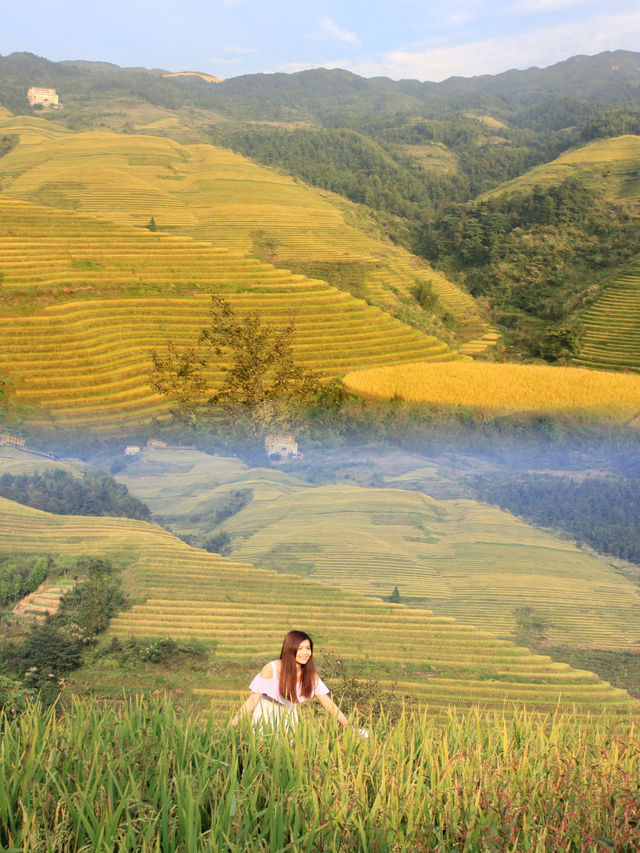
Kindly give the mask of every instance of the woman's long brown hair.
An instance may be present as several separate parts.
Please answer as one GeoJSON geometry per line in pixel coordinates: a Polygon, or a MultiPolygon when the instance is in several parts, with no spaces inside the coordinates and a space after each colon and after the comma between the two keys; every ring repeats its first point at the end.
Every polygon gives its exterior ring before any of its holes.
{"type": "Polygon", "coordinates": [[[281,664],[279,682],[279,690],[281,695],[293,703],[298,703],[296,656],[299,647],[303,641],[308,640],[310,644],[312,654],[307,663],[302,666],[301,683],[301,695],[307,698],[312,696],[315,683],[317,677],[313,659],[313,641],[309,635],[302,631],[292,630],[285,636],[280,655],[281,664]]]}

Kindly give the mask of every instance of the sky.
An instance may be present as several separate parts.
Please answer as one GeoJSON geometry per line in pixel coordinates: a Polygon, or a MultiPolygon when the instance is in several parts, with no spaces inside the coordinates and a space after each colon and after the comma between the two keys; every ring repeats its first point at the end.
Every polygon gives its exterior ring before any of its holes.
{"type": "Polygon", "coordinates": [[[573,56],[620,49],[640,51],[640,3],[636,0],[465,0],[207,0],[110,0],[88,5],[86,0],[31,0],[25,3],[7,2],[0,18],[0,55],[24,50],[52,60],[103,60],[121,66],[198,71],[224,78],[253,73],[291,72],[312,68],[343,68],[366,77],[381,76],[439,81],[455,75],[464,77],[498,73],[514,68],[545,67],[573,56]]]}

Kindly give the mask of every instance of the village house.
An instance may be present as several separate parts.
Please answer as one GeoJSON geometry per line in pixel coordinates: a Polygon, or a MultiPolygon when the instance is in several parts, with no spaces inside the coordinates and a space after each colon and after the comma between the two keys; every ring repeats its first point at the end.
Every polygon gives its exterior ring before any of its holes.
{"type": "Polygon", "coordinates": [[[54,108],[61,108],[62,106],[59,101],[59,97],[55,89],[39,87],[31,87],[26,94],[31,107],[38,105],[54,108]]]}
{"type": "Polygon", "coordinates": [[[148,439],[146,445],[148,448],[163,449],[168,449],[168,443],[158,439],[148,439]]]}
{"type": "Polygon", "coordinates": [[[0,436],[0,444],[12,446],[20,448],[26,448],[26,440],[22,437],[17,436],[7,433],[5,433],[0,436]]]}
{"type": "Polygon", "coordinates": [[[293,435],[276,434],[266,435],[265,442],[265,449],[268,456],[279,456],[285,458],[299,458],[298,445],[293,435]]]}

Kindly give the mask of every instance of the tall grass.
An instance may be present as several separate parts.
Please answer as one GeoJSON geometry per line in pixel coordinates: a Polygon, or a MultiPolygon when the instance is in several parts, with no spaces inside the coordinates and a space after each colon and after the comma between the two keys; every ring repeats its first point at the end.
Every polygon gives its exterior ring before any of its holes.
{"type": "Polygon", "coordinates": [[[539,718],[518,714],[509,719],[483,720],[479,715],[453,716],[440,726],[426,717],[403,717],[393,726],[380,719],[368,740],[360,740],[354,729],[339,730],[332,720],[305,715],[291,744],[288,737],[257,739],[248,726],[232,729],[208,719],[186,715],[163,701],[139,701],[116,708],[76,700],[67,712],[30,709],[22,719],[3,719],[0,752],[0,845],[6,851],[130,851],[336,851],[479,851],[638,850],[640,845],[640,745],[633,724],[614,729],[604,717],[585,723],[571,716],[539,718]]]}

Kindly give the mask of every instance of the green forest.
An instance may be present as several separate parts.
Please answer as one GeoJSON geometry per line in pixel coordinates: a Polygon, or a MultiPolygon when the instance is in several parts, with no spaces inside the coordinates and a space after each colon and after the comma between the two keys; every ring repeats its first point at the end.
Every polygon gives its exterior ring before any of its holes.
{"type": "Polygon", "coordinates": [[[599,293],[602,274],[635,260],[640,236],[640,220],[629,213],[628,209],[605,198],[603,193],[573,178],[568,178],[556,186],[502,194],[480,202],[452,205],[424,227],[419,238],[420,253],[462,280],[473,296],[487,300],[494,320],[507,330],[509,338],[522,353],[553,361],[575,355],[580,345],[580,329],[576,317],[599,293]]]}
{"type": "Polygon", "coordinates": [[[127,488],[117,482],[110,476],[100,471],[87,472],[81,477],[75,477],[65,470],[53,469],[31,475],[25,474],[3,474],[0,478],[0,496],[24,505],[52,513],[72,515],[76,514],[100,516],[109,515],[148,520],[151,514],[143,502],[129,495],[127,488]]]}

